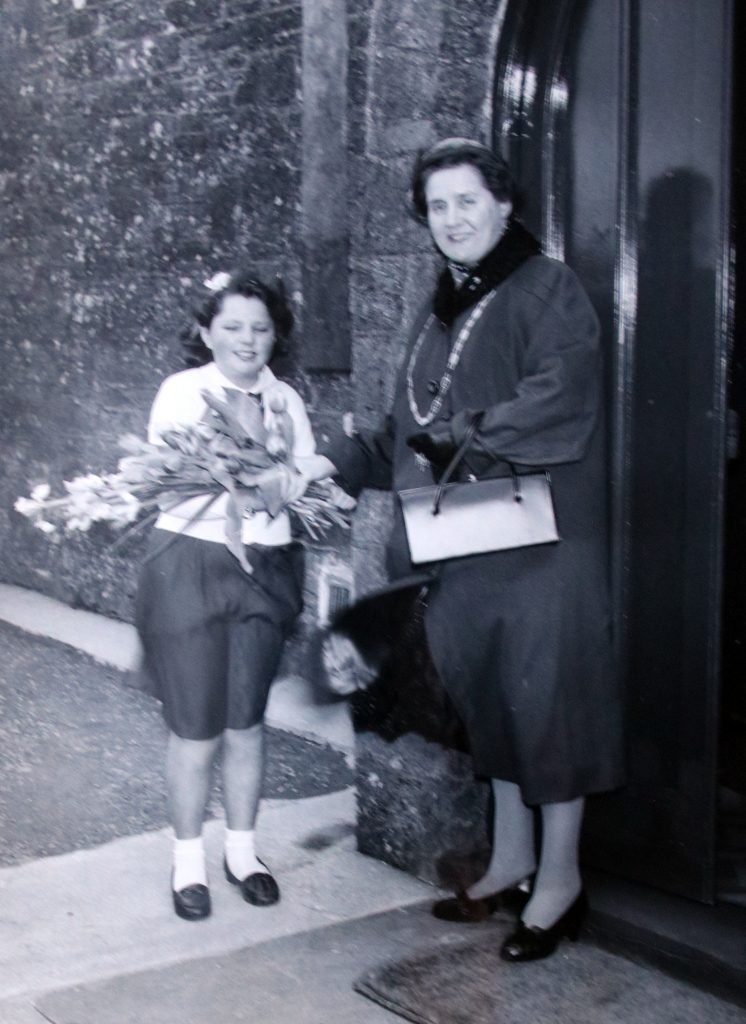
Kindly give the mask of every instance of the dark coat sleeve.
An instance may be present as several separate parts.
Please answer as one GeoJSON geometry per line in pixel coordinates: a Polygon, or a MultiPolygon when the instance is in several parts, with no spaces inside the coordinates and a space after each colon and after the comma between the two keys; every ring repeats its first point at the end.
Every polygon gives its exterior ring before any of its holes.
{"type": "Polygon", "coordinates": [[[379,431],[357,432],[348,437],[340,427],[332,433],[329,440],[319,446],[319,452],[329,458],[336,468],[336,480],[349,494],[356,496],[365,488],[388,490],[392,489],[393,471],[394,428],[392,417],[388,416],[379,431]]]}
{"type": "Polygon", "coordinates": [[[475,413],[483,413],[480,429],[475,437],[470,455],[478,467],[502,459],[526,465],[550,465],[578,461],[585,454],[596,421],[600,396],[600,361],[598,320],[590,302],[574,274],[565,265],[555,264],[558,269],[549,291],[525,290],[521,318],[512,328],[518,331],[523,353],[521,376],[510,399],[482,409],[465,409],[454,415],[449,424],[453,442],[460,444],[475,413]]]}

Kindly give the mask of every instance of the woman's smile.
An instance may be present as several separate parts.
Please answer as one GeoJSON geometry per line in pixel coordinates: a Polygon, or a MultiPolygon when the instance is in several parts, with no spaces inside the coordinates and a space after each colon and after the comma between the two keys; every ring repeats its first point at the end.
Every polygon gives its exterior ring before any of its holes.
{"type": "Polygon", "coordinates": [[[486,186],[481,173],[472,165],[465,164],[436,170],[428,177],[425,187],[428,224],[435,243],[445,256],[470,265],[476,264],[492,249],[503,234],[512,209],[512,203],[498,201],[486,186]]]}

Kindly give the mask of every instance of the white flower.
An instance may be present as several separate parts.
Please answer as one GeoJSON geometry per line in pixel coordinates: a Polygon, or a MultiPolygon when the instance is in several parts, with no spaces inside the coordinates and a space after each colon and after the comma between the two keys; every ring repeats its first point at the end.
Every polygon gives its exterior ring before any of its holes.
{"type": "Polygon", "coordinates": [[[79,515],[81,516],[73,516],[68,519],[65,525],[68,531],[80,531],[84,532],[88,531],[93,521],[89,516],[79,515]]]}
{"type": "Polygon", "coordinates": [[[34,524],[38,529],[47,534],[55,533],[56,527],[51,523],[47,521],[39,519],[34,524]]]}
{"type": "Polygon", "coordinates": [[[71,494],[90,492],[105,486],[105,482],[101,476],[93,474],[87,474],[87,475],[74,478],[72,481],[63,481],[66,490],[71,494]]]}
{"type": "Polygon", "coordinates": [[[224,290],[229,284],[232,276],[226,272],[222,271],[214,274],[211,278],[207,279],[203,282],[204,286],[210,291],[215,293],[224,290]]]}
{"type": "Polygon", "coordinates": [[[49,497],[51,490],[50,485],[46,483],[40,484],[34,487],[31,492],[31,497],[34,501],[41,502],[45,501],[49,497]]]}
{"type": "Polygon", "coordinates": [[[40,506],[37,502],[29,498],[23,497],[19,497],[14,504],[14,509],[21,514],[25,516],[32,516],[39,511],[40,506]]]}

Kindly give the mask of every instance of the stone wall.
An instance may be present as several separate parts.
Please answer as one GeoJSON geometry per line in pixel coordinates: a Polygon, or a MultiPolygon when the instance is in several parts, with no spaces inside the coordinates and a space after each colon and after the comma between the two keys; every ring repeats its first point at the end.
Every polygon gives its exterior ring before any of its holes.
{"type": "MultiPolygon", "coordinates": [[[[364,31],[358,32],[351,67],[351,96],[362,97],[350,142],[352,177],[351,228],[351,299],[353,322],[353,374],[356,424],[372,426],[389,404],[409,325],[435,279],[436,264],[427,232],[406,215],[407,184],[414,154],[418,148],[447,135],[470,135],[490,139],[493,50],[502,5],[494,0],[477,0],[456,4],[438,0],[375,0],[369,6],[364,31]]],[[[395,664],[374,690],[356,701],[358,813],[358,842],[361,849],[427,879],[451,883],[468,880],[485,848],[487,787],[473,782],[471,763],[455,735],[453,714],[422,651],[401,648],[395,664]]],[[[390,516],[390,496],[367,492],[355,519],[353,555],[358,590],[368,591],[383,581],[382,552],[390,516]]]]}
{"type": "MultiPolygon", "coordinates": [[[[200,282],[215,271],[250,262],[262,276],[282,273],[302,320],[299,218],[302,155],[300,90],[302,15],[300,0],[10,0],[3,4],[0,63],[0,171],[4,196],[0,220],[0,305],[3,372],[0,381],[5,472],[0,485],[0,538],[3,580],[46,592],[68,602],[128,619],[142,542],[134,539],[112,552],[112,535],[103,526],[54,544],[11,510],[15,498],[42,480],[56,486],[79,472],[114,469],[119,435],[144,430],[148,408],[161,377],[182,367],[178,338],[193,306],[205,296],[200,282]]],[[[309,379],[295,354],[282,368],[310,402],[329,416],[340,416],[349,403],[346,378],[309,379]]]]}

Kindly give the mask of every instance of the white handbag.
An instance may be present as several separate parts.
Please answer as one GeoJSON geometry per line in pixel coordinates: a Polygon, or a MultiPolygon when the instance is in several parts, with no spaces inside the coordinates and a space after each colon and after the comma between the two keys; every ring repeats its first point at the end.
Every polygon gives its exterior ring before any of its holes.
{"type": "Polygon", "coordinates": [[[461,445],[446,469],[439,484],[402,490],[399,494],[412,563],[421,564],[488,552],[556,542],[560,539],[557,528],[549,473],[545,471],[519,474],[510,463],[511,476],[461,483],[449,482],[477,430],[480,417],[474,418],[461,445]]]}

